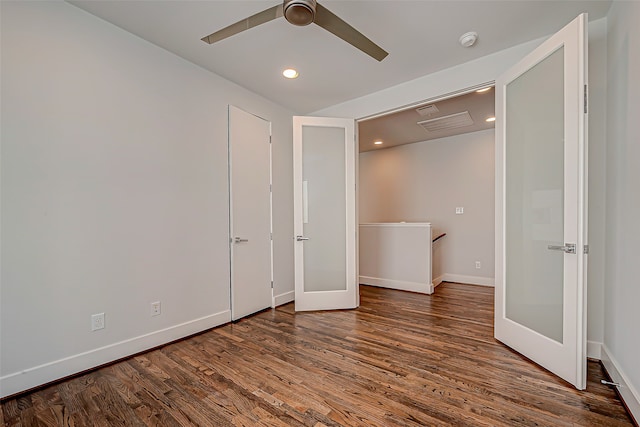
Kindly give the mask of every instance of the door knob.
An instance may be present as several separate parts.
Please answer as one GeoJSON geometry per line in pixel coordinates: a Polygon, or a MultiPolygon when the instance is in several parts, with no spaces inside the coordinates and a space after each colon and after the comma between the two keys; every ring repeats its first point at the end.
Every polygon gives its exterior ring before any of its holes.
{"type": "Polygon", "coordinates": [[[234,240],[235,243],[247,242],[249,241],[248,239],[244,239],[239,237],[235,237],[234,240]]]}
{"type": "Polygon", "coordinates": [[[307,237],[304,237],[300,235],[298,235],[297,237],[296,235],[296,240],[298,241],[302,241],[311,240],[307,237]]]}
{"type": "Polygon", "coordinates": [[[571,254],[575,254],[576,252],[576,245],[574,244],[567,244],[567,242],[564,246],[556,245],[548,245],[548,249],[551,250],[563,251],[563,252],[571,254]]]}

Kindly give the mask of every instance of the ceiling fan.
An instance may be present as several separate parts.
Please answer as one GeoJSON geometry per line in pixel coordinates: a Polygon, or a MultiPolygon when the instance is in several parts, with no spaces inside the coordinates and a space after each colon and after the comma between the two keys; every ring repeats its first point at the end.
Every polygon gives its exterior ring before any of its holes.
{"type": "Polygon", "coordinates": [[[382,61],[388,53],[350,25],[314,0],[284,0],[282,4],[274,6],[213,33],[201,39],[205,43],[211,44],[246,30],[275,19],[284,16],[287,21],[294,25],[305,26],[314,23],[337,36],[377,60],[382,61]]]}

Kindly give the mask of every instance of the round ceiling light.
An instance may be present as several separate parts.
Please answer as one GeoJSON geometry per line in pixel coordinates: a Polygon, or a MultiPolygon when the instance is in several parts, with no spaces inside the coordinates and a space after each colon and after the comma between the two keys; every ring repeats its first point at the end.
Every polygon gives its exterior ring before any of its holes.
{"type": "Polygon", "coordinates": [[[483,93],[489,91],[492,87],[490,86],[485,88],[477,90],[475,91],[478,93],[483,93]]]}
{"type": "Polygon", "coordinates": [[[374,144],[375,145],[382,145],[383,143],[383,141],[377,140],[379,141],[375,141],[374,144]]]}
{"type": "Polygon", "coordinates": [[[478,38],[478,34],[475,32],[467,32],[461,36],[459,40],[460,44],[464,47],[469,47],[473,46],[476,42],[478,38]]]}
{"type": "Polygon", "coordinates": [[[289,79],[294,79],[298,77],[299,75],[298,71],[294,69],[290,68],[289,68],[287,69],[286,69],[282,72],[283,76],[289,79]]]}
{"type": "Polygon", "coordinates": [[[490,117],[485,120],[487,122],[495,122],[496,118],[494,117],[490,117]]]}
{"type": "Polygon", "coordinates": [[[283,11],[285,19],[292,24],[299,26],[303,26],[311,24],[314,20],[316,11],[316,0],[289,0],[285,2],[283,11]]]}

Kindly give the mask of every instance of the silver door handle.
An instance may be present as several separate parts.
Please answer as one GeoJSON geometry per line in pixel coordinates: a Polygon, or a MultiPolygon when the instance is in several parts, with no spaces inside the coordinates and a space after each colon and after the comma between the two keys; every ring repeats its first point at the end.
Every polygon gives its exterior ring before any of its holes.
{"type": "Polygon", "coordinates": [[[299,235],[300,236],[296,236],[296,240],[298,241],[302,241],[311,240],[308,237],[304,237],[299,235]]]}
{"type": "Polygon", "coordinates": [[[247,242],[249,241],[248,239],[244,239],[239,237],[235,237],[234,240],[235,243],[247,242]]]}
{"type": "Polygon", "coordinates": [[[548,249],[551,250],[563,251],[563,252],[571,254],[575,254],[576,252],[576,245],[574,244],[568,244],[566,242],[564,246],[556,245],[548,245],[548,249]]]}

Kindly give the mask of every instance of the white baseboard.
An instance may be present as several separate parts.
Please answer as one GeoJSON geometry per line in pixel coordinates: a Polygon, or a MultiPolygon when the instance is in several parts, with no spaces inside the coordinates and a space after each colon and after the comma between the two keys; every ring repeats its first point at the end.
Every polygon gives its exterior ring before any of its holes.
{"type": "Polygon", "coordinates": [[[434,292],[434,283],[425,283],[404,281],[364,276],[359,276],[359,283],[373,286],[420,293],[431,294],[434,292]]]}
{"type": "Polygon", "coordinates": [[[228,310],[139,336],[50,362],[0,377],[0,397],[5,397],[81,372],[106,364],[111,362],[203,331],[231,321],[231,312],[228,310]]]}
{"type": "Polygon", "coordinates": [[[290,291],[277,295],[276,294],[273,298],[272,307],[274,308],[281,305],[291,302],[295,300],[295,291],[290,291]]]}
{"type": "Polygon", "coordinates": [[[602,356],[602,345],[604,345],[600,342],[591,341],[587,341],[587,357],[592,359],[601,360],[602,356]]]}
{"type": "Polygon", "coordinates": [[[455,274],[445,273],[441,277],[442,281],[458,283],[477,285],[494,287],[495,282],[494,278],[490,277],[471,276],[455,274]]]}
{"type": "Polygon", "coordinates": [[[610,376],[613,382],[621,384],[617,388],[624,402],[634,418],[635,418],[636,422],[640,421],[640,394],[621,369],[619,364],[613,356],[608,348],[603,343],[602,348],[602,356],[601,360],[605,368],[610,376]]]}

